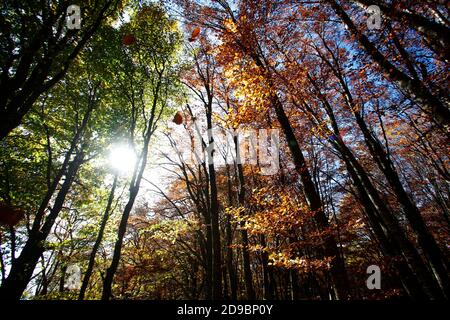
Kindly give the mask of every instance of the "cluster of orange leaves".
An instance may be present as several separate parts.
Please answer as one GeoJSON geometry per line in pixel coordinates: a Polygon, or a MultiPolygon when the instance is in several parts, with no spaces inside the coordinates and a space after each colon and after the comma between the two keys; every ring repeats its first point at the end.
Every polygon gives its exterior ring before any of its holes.
{"type": "Polygon", "coordinates": [[[324,270],[328,268],[330,264],[330,258],[322,259],[317,259],[303,256],[299,253],[305,248],[310,248],[322,245],[322,240],[331,230],[318,231],[314,228],[313,217],[315,213],[309,209],[302,199],[291,190],[274,186],[258,188],[252,190],[249,200],[249,205],[252,209],[251,212],[248,208],[240,207],[231,207],[226,209],[227,213],[233,216],[236,221],[245,221],[244,227],[252,236],[265,235],[268,245],[264,247],[259,244],[251,245],[248,249],[253,252],[266,252],[269,256],[270,264],[276,267],[280,267],[296,269],[307,272],[308,271],[321,269],[324,270]]]}

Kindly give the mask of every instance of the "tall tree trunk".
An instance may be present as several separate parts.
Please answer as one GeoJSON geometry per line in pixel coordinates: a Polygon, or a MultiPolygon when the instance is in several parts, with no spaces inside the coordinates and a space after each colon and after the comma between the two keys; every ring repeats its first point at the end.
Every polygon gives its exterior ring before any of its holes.
{"type": "Polygon", "coordinates": [[[0,299],[20,299],[30,280],[36,265],[40,257],[45,250],[43,246],[52,228],[57,217],[63,206],[67,194],[70,188],[78,170],[83,161],[84,155],[83,149],[76,154],[74,159],[70,164],[63,183],[56,197],[53,205],[41,229],[36,232],[32,230],[28,239],[20,255],[16,260],[16,263],[12,265],[9,275],[0,288],[0,299]]]}
{"type": "Polygon", "coordinates": [[[102,241],[104,233],[110,214],[112,203],[114,199],[115,190],[117,185],[118,175],[116,172],[114,179],[110,192],[107,203],[101,222],[97,237],[95,241],[91,252],[89,258],[88,266],[86,270],[80,290],[78,298],[79,300],[83,300],[85,295],[94,266],[95,262],[95,257],[98,250],[102,241]]]}
{"type": "MultiPolygon", "coordinates": [[[[436,284],[430,277],[428,271],[419,254],[412,244],[407,238],[395,218],[386,206],[378,192],[370,180],[366,172],[356,159],[352,152],[350,151],[340,138],[339,130],[331,107],[323,95],[318,92],[332,124],[334,136],[333,143],[343,157],[344,161],[357,189],[372,227],[385,253],[394,255],[394,260],[400,252],[409,265],[409,269],[416,274],[419,280],[430,298],[441,297],[436,291],[436,284]]],[[[421,294],[416,285],[411,278],[410,272],[406,272],[405,277],[408,287],[406,290],[419,296],[421,294]]],[[[401,263],[398,266],[400,270],[407,271],[405,265],[401,263]]]]}
{"type": "MultiPolygon", "coordinates": [[[[225,218],[226,240],[227,249],[226,260],[227,267],[230,285],[231,295],[231,300],[237,300],[237,279],[235,269],[233,263],[233,251],[232,247],[233,243],[233,235],[231,221],[231,217],[228,213],[225,218]]],[[[230,171],[230,166],[226,163],[227,181],[227,185],[228,201],[230,206],[233,206],[233,202],[232,183],[230,171]]]]}
{"type": "MultiPolygon", "coordinates": [[[[367,146],[372,157],[385,177],[395,194],[398,201],[402,207],[406,217],[412,228],[416,236],[426,258],[441,289],[446,296],[450,298],[450,282],[448,270],[448,262],[428,229],[418,209],[404,189],[393,163],[376,136],[371,132],[359,111],[351,93],[339,70],[333,69],[344,91],[343,94],[350,110],[352,110],[359,128],[362,132],[367,146]]],[[[328,113],[331,111],[331,106],[327,105],[328,113]]],[[[314,84],[317,91],[318,85],[314,84]]],[[[312,77],[308,77],[312,83],[312,77]]]]}
{"type": "MultiPolygon", "coordinates": [[[[117,239],[115,243],[112,260],[110,265],[106,271],[105,277],[103,283],[102,300],[110,300],[112,296],[112,286],[115,274],[119,265],[124,236],[125,236],[129,216],[134,205],[134,203],[139,192],[140,186],[147,163],[148,158],[149,146],[150,141],[156,128],[155,122],[160,118],[156,114],[163,78],[164,67],[162,71],[157,71],[158,79],[154,91],[151,107],[150,116],[146,124],[143,135],[142,152],[136,164],[130,184],[129,189],[129,199],[123,211],[117,234],[117,239]]],[[[131,136],[134,137],[134,129],[136,125],[136,119],[134,118],[131,123],[131,136]]]]}
{"type": "Polygon", "coordinates": [[[346,158],[344,162],[356,188],[356,190],[370,226],[374,233],[377,241],[384,256],[392,261],[395,267],[396,274],[400,280],[403,287],[408,296],[415,299],[422,299],[427,297],[418,281],[415,272],[410,267],[402,255],[402,251],[396,242],[392,241],[391,236],[389,231],[383,223],[371,201],[370,198],[353,166],[349,162],[346,158]]]}
{"type": "MultiPolygon", "coordinates": [[[[113,255],[111,263],[107,270],[103,283],[102,300],[109,300],[112,296],[112,283],[119,264],[123,242],[123,239],[125,235],[128,221],[130,214],[139,191],[142,178],[147,162],[149,143],[151,137],[150,133],[145,136],[143,150],[139,162],[140,162],[136,167],[133,177],[130,183],[129,192],[129,198],[122,215],[117,234],[117,239],[115,243],[113,255]]],[[[151,130],[149,125],[148,131],[151,130]]]]}
{"type": "Polygon", "coordinates": [[[93,89],[87,108],[80,126],[73,137],[62,164],[49,187],[37,211],[30,231],[30,235],[18,259],[14,259],[9,276],[2,284],[0,288],[0,297],[5,293],[9,292],[9,299],[20,299],[21,296],[31,278],[34,269],[38,261],[39,257],[45,250],[42,246],[53,226],[54,222],[62,208],[66,196],[71,186],[77,172],[83,161],[84,155],[84,142],[72,161],[70,161],[80,141],[86,130],[95,106],[95,97],[99,83],[93,89]],[[51,200],[63,176],[66,177],[52,207],[49,214],[45,220],[44,224],[42,224],[45,217],[45,212],[49,206],[51,200]]]}
{"type": "MultiPolygon", "coordinates": [[[[334,0],[328,0],[328,1],[336,13],[342,20],[348,28],[353,36],[357,39],[370,57],[379,65],[389,78],[400,86],[404,90],[408,93],[410,97],[424,107],[424,108],[436,121],[440,125],[445,129],[450,123],[450,111],[446,105],[433,95],[425,85],[420,81],[416,79],[412,79],[389,61],[363,33],[361,33],[341,5],[334,0]]],[[[446,132],[448,135],[448,129],[447,127],[446,132]]]]}
{"type": "MultiPolygon", "coordinates": [[[[315,212],[314,217],[320,231],[329,229],[329,223],[327,218],[324,213],[322,203],[318,193],[314,185],[304,157],[296,138],[293,130],[281,104],[275,95],[273,101],[278,120],[283,130],[290,150],[293,158],[296,170],[300,176],[302,183],[304,193],[311,211],[315,212]]],[[[347,275],[344,262],[339,253],[338,247],[333,235],[329,234],[324,237],[324,250],[325,256],[334,258],[332,259],[330,271],[333,283],[333,289],[337,299],[345,300],[348,299],[349,288],[347,275]]]]}
{"type": "Polygon", "coordinates": [[[63,293],[65,290],[65,280],[67,268],[67,264],[64,263],[61,267],[61,275],[59,281],[59,285],[58,289],[59,293],[63,293]]]}
{"type": "MultiPolygon", "coordinates": [[[[268,266],[269,261],[268,254],[265,250],[261,254],[261,259],[263,275],[263,290],[264,288],[263,296],[265,300],[274,300],[275,297],[274,292],[274,288],[273,277],[271,276],[271,272],[269,269],[269,264],[268,266]]],[[[260,235],[260,243],[263,248],[265,248],[267,244],[266,243],[265,237],[264,235],[260,235]]]]}
{"type": "MultiPolygon", "coordinates": [[[[275,92],[272,92],[270,99],[278,120],[283,131],[294,162],[295,168],[300,177],[303,187],[303,192],[308,203],[310,210],[315,212],[314,219],[320,231],[329,229],[329,223],[322,206],[322,202],[314,184],[303,154],[292,127],[279,98],[275,92]]],[[[335,238],[331,233],[324,236],[324,253],[326,257],[331,257],[332,259],[330,271],[333,284],[333,288],[336,299],[344,300],[348,299],[349,291],[349,286],[347,273],[344,261],[340,255],[335,238]]],[[[250,49],[238,42],[244,52],[248,54],[263,73],[270,86],[274,89],[273,81],[268,70],[263,61],[254,49],[250,49]]]]}
{"type": "Polygon", "coordinates": [[[213,296],[213,259],[212,261],[213,253],[212,230],[211,223],[210,210],[205,208],[202,210],[204,211],[203,216],[205,221],[206,229],[206,239],[205,258],[204,256],[205,262],[205,295],[207,300],[211,300],[213,296]]]}
{"type": "Polygon", "coordinates": [[[206,113],[208,134],[208,153],[207,157],[208,165],[208,173],[210,189],[210,203],[211,225],[212,232],[213,254],[213,269],[212,274],[213,290],[212,300],[219,300],[222,296],[222,274],[221,270],[222,266],[221,259],[221,241],[220,237],[219,214],[218,195],[216,177],[216,173],[214,163],[214,138],[212,132],[212,96],[208,94],[208,101],[206,113]]]}
{"type": "Polygon", "coordinates": [[[428,229],[423,218],[418,209],[404,189],[394,165],[384,150],[377,138],[372,135],[358,111],[354,113],[358,124],[363,133],[370,152],[378,165],[403,208],[404,213],[416,236],[418,242],[422,249],[424,255],[433,271],[433,275],[438,282],[441,289],[446,296],[450,298],[450,282],[448,268],[448,262],[428,229]]]}
{"type": "MultiPolygon", "coordinates": [[[[245,228],[245,222],[241,221],[240,224],[240,232],[242,248],[243,267],[245,288],[246,290],[246,295],[247,299],[252,300],[256,299],[253,283],[251,267],[250,263],[249,244],[248,234],[245,228]]],[[[233,139],[235,147],[236,157],[236,161],[238,184],[238,201],[240,206],[243,207],[245,204],[245,179],[244,175],[243,168],[241,161],[239,144],[240,144],[238,135],[234,135],[233,139]]]]}
{"type": "Polygon", "coordinates": [[[299,300],[300,298],[300,289],[298,281],[298,275],[297,270],[293,269],[295,270],[289,270],[289,272],[288,272],[291,290],[291,295],[289,298],[292,300],[299,300]]]}
{"type": "Polygon", "coordinates": [[[62,27],[55,30],[54,24],[60,19],[64,19],[67,6],[64,2],[57,3],[56,12],[49,17],[42,26],[20,50],[24,54],[18,55],[12,55],[19,57],[15,72],[9,72],[15,58],[9,57],[8,61],[10,65],[0,76],[0,90],[2,94],[0,98],[0,133],[0,140],[4,139],[10,132],[20,125],[24,116],[28,113],[39,96],[50,89],[65,76],[72,62],[101,25],[105,18],[115,10],[118,0],[107,0],[99,6],[94,20],[88,25],[84,26],[81,35],[77,40],[74,48],[65,55],[60,54],[67,49],[67,44],[75,39],[70,36],[61,37],[62,27]],[[55,31],[62,40],[54,44],[55,31]],[[51,70],[57,70],[53,74],[51,70]]]}

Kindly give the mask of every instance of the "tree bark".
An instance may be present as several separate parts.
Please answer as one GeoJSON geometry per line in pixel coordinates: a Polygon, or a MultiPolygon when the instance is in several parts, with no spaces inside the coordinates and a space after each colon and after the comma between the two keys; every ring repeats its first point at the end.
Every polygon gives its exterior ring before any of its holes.
{"type": "Polygon", "coordinates": [[[84,300],[85,295],[94,266],[95,262],[95,257],[98,250],[102,241],[105,229],[111,212],[111,208],[114,197],[116,186],[117,186],[118,174],[115,174],[113,183],[110,192],[107,203],[101,222],[97,237],[95,241],[91,252],[89,258],[88,266],[85,273],[79,293],[78,300],[84,300]]]}
{"type": "Polygon", "coordinates": [[[339,4],[334,0],[328,0],[328,1],[336,13],[342,20],[348,28],[351,33],[357,40],[365,50],[368,55],[380,66],[387,76],[401,88],[407,92],[410,98],[423,106],[426,111],[433,117],[438,124],[442,126],[447,133],[449,132],[450,116],[450,111],[447,106],[431,93],[427,87],[420,81],[416,79],[412,79],[389,61],[364,34],[360,32],[356,26],[340,4],[339,4]]]}
{"type": "MultiPolygon", "coordinates": [[[[229,279],[231,295],[231,300],[237,300],[237,279],[235,269],[233,263],[233,251],[232,247],[233,243],[233,235],[230,215],[228,214],[225,218],[226,243],[227,247],[226,261],[229,279]]],[[[231,179],[230,168],[228,164],[226,164],[227,180],[227,185],[228,201],[230,206],[233,206],[233,202],[232,183],[231,179]]]]}
{"type": "Polygon", "coordinates": [[[49,214],[46,219],[44,224],[40,230],[36,232],[32,231],[20,255],[16,260],[16,263],[12,265],[9,275],[0,288],[0,299],[12,299],[16,300],[20,299],[32,276],[35,267],[40,257],[45,250],[44,244],[58,215],[62,208],[67,194],[79,168],[82,163],[84,155],[84,151],[79,151],[76,155],[74,159],[70,164],[63,183],[60,190],[57,195],[49,214]]]}
{"type": "MultiPolygon", "coordinates": [[[[116,6],[117,0],[108,0],[100,8],[91,24],[83,28],[84,32],[70,53],[63,57],[58,57],[67,47],[70,41],[75,39],[70,36],[60,38],[64,41],[56,42],[53,35],[54,25],[58,19],[64,19],[67,8],[64,3],[58,7],[56,12],[46,20],[46,24],[36,31],[29,43],[26,47],[21,48],[21,54],[14,75],[10,77],[10,69],[16,58],[11,54],[0,76],[0,110],[0,140],[4,139],[13,129],[19,126],[23,119],[39,96],[50,89],[65,76],[70,65],[99,27],[104,19],[109,15],[108,10],[116,6]],[[51,75],[52,69],[59,70],[51,75]],[[41,53],[45,52],[44,58],[41,53]]],[[[62,28],[58,26],[58,36],[61,36],[62,28]]],[[[14,36],[9,34],[5,36],[14,36]]]]}
{"type": "MultiPolygon", "coordinates": [[[[327,230],[329,226],[328,220],[324,214],[321,200],[313,183],[307,166],[301,150],[289,121],[277,97],[273,97],[273,102],[278,119],[283,130],[290,150],[293,158],[296,170],[300,176],[302,183],[304,193],[310,208],[315,213],[314,218],[318,226],[319,230],[327,230]]],[[[347,275],[344,262],[341,257],[335,240],[333,235],[327,234],[324,239],[324,250],[325,256],[334,258],[332,259],[330,271],[333,283],[333,288],[336,298],[342,300],[348,299],[349,288],[347,275]]]]}
{"type": "MultiPolygon", "coordinates": [[[[252,300],[256,298],[254,289],[253,284],[251,267],[250,263],[249,244],[248,234],[245,228],[245,224],[242,220],[240,223],[240,232],[242,247],[243,266],[244,280],[246,291],[246,295],[247,299],[252,300]]],[[[238,183],[238,202],[241,207],[245,206],[245,179],[242,165],[241,161],[239,143],[239,138],[236,134],[233,138],[235,147],[236,157],[236,163],[238,183]]]]}
{"type": "Polygon", "coordinates": [[[370,223],[383,249],[384,253],[392,255],[395,260],[400,253],[409,266],[409,270],[406,269],[405,263],[401,262],[397,265],[400,272],[406,272],[405,277],[405,290],[416,296],[421,296],[421,292],[411,276],[411,272],[415,273],[425,291],[430,298],[440,298],[441,296],[437,291],[436,283],[431,277],[419,254],[412,243],[407,239],[397,221],[387,207],[365,171],[353,154],[347,147],[340,138],[339,130],[331,106],[319,92],[320,97],[324,105],[327,113],[331,121],[334,135],[333,144],[341,154],[348,170],[357,188],[358,193],[361,199],[370,223]]]}
{"type": "Polygon", "coordinates": [[[220,300],[222,297],[222,281],[221,270],[222,266],[221,257],[221,245],[219,219],[219,209],[217,193],[216,173],[214,163],[214,138],[212,132],[212,96],[209,95],[206,113],[208,134],[208,173],[210,189],[210,203],[211,225],[212,232],[213,254],[213,268],[212,275],[213,289],[212,296],[213,300],[220,300]]]}

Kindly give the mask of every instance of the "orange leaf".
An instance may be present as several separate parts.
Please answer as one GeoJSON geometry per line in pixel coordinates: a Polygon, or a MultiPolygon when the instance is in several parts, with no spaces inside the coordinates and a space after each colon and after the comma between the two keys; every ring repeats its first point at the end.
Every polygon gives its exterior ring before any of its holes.
{"type": "Polygon", "coordinates": [[[191,36],[189,39],[190,42],[195,41],[199,35],[201,30],[200,27],[197,27],[192,31],[191,36]]]}
{"type": "Polygon", "coordinates": [[[173,122],[178,125],[182,124],[183,120],[183,119],[182,115],[180,111],[178,111],[175,115],[173,119],[173,122]]]}

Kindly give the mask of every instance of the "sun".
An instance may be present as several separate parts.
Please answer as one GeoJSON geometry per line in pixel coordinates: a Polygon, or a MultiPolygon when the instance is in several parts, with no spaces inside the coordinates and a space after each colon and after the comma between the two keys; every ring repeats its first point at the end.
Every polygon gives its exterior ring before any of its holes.
{"type": "Polygon", "coordinates": [[[115,145],[111,148],[108,159],[110,164],[112,168],[123,174],[129,173],[133,171],[136,164],[137,157],[135,152],[129,145],[123,144],[118,144],[120,145],[115,145]]]}

